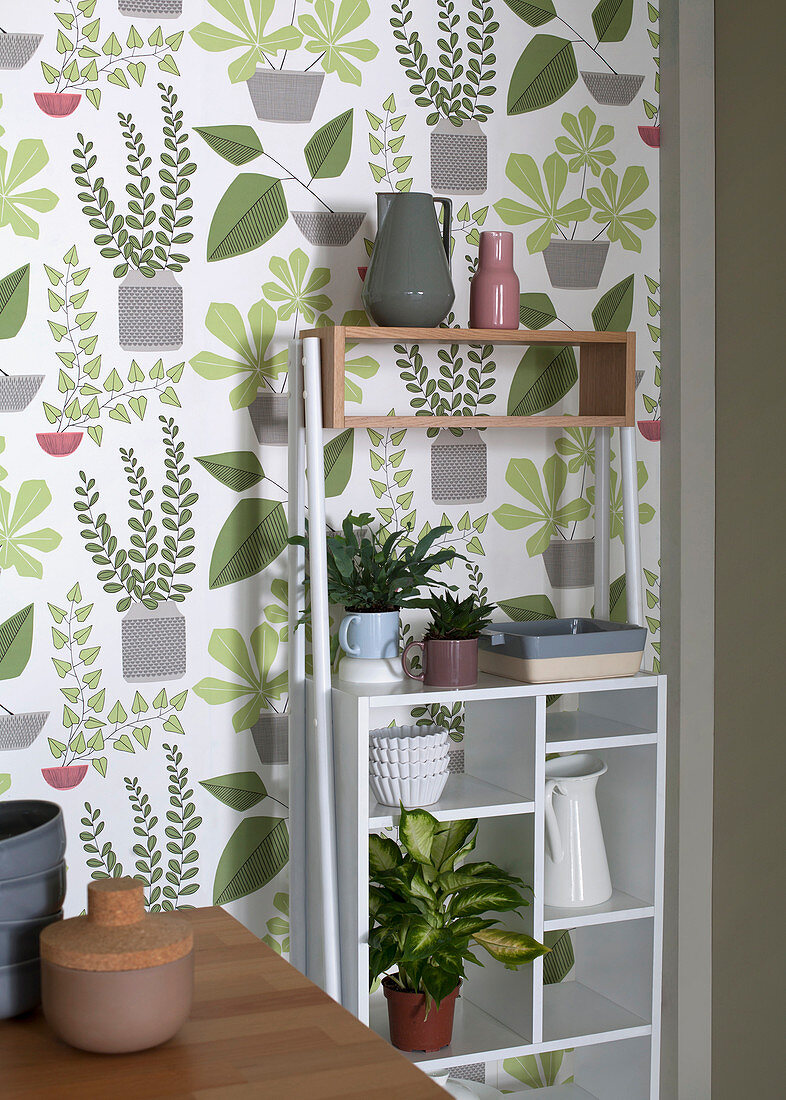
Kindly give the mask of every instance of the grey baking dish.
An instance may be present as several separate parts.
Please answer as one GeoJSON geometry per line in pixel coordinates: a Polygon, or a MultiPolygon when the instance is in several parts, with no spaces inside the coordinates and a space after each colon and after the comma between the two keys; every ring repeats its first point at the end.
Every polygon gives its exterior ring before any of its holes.
{"type": "Polygon", "coordinates": [[[481,632],[479,640],[479,668],[483,671],[524,682],[539,683],[569,680],[604,678],[632,675],[639,671],[647,634],[646,627],[587,618],[565,618],[491,624],[481,632]]]}

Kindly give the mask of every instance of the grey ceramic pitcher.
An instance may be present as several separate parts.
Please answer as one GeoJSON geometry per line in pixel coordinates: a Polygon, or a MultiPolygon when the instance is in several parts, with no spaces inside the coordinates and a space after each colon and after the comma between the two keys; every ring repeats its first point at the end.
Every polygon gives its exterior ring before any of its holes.
{"type": "Polygon", "coordinates": [[[436,327],[447,316],[455,297],[449,266],[452,204],[448,198],[437,198],[427,193],[384,193],[377,194],[378,231],[362,293],[363,304],[370,317],[380,326],[407,327],[436,327]],[[443,206],[443,224],[441,233],[434,206],[435,202],[443,206]]]}

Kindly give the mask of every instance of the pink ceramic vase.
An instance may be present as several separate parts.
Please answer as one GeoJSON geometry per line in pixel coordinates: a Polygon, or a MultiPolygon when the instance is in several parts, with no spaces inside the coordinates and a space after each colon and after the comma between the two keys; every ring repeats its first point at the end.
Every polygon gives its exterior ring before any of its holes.
{"type": "Polygon", "coordinates": [[[470,328],[517,330],[519,326],[519,281],[513,267],[513,234],[508,231],[485,231],[480,234],[479,257],[478,269],[471,282],[470,297],[470,328]]]}

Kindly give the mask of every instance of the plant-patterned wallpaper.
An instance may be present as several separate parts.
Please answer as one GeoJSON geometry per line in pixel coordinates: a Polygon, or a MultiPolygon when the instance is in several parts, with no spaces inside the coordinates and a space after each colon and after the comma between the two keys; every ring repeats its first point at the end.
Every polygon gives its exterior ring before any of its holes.
{"type": "MultiPolygon", "coordinates": [[[[66,808],[70,912],[81,910],[88,877],[132,872],[144,878],[151,908],[221,903],[280,949],[287,949],[286,576],[286,342],[304,325],[365,322],[360,303],[361,280],[375,232],[375,191],[429,190],[453,198],[452,265],[458,295],[448,325],[465,324],[481,229],[513,228],[524,326],[637,330],[639,479],[650,664],[659,657],[659,492],[658,12],[643,0],[420,0],[30,0],[3,10],[0,55],[0,797],[54,797],[66,808]]],[[[451,524],[447,540],[467,558],[452,568],[455,584],[496,601],[512,619],[587,611],[591,603],[594,445],[589,431],[410,431],[335,432],[324,447],[329,517],[336,522],[350,509],[373,511],[384,526],[451,524]]],[[[428,348],[363,344],[348,350],[347,399],[380,412],[575,411],[577,364],[570,346],[498,355],[492,346],[428,348]]],[[[622,575],[621,486],[612,472],[613,577],[622,575]]],[[[460,763],[461,713],[458,709],[435,716],[450,726],[460,763]]],[[[624,584],[612,584],[613,613],[624,615],[624,584]]],[[[532,1066],[516,1078],[531,1087],[543,1067],[532,1066]]]]}

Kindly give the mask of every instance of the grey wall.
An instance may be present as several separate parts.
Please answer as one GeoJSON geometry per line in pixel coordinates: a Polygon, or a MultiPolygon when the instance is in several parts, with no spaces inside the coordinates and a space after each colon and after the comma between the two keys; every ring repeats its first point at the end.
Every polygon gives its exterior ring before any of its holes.
{"type": "Polygon", "coordinates": [[[714,788],[712,1060],[713,1100],[783,1095],[786,1088],[783,1058],[783,922],[786,819],[782,786],[786,765],[786,675],[784,671],[784,550],[786,543],[784,308],[784,180],[786,161],[781,123],[786,95],[783,6],[775,0],[759,0],[754,4],[716,0],[716,134],[717,362],[716,385],[716,700],[714,788]]]}

